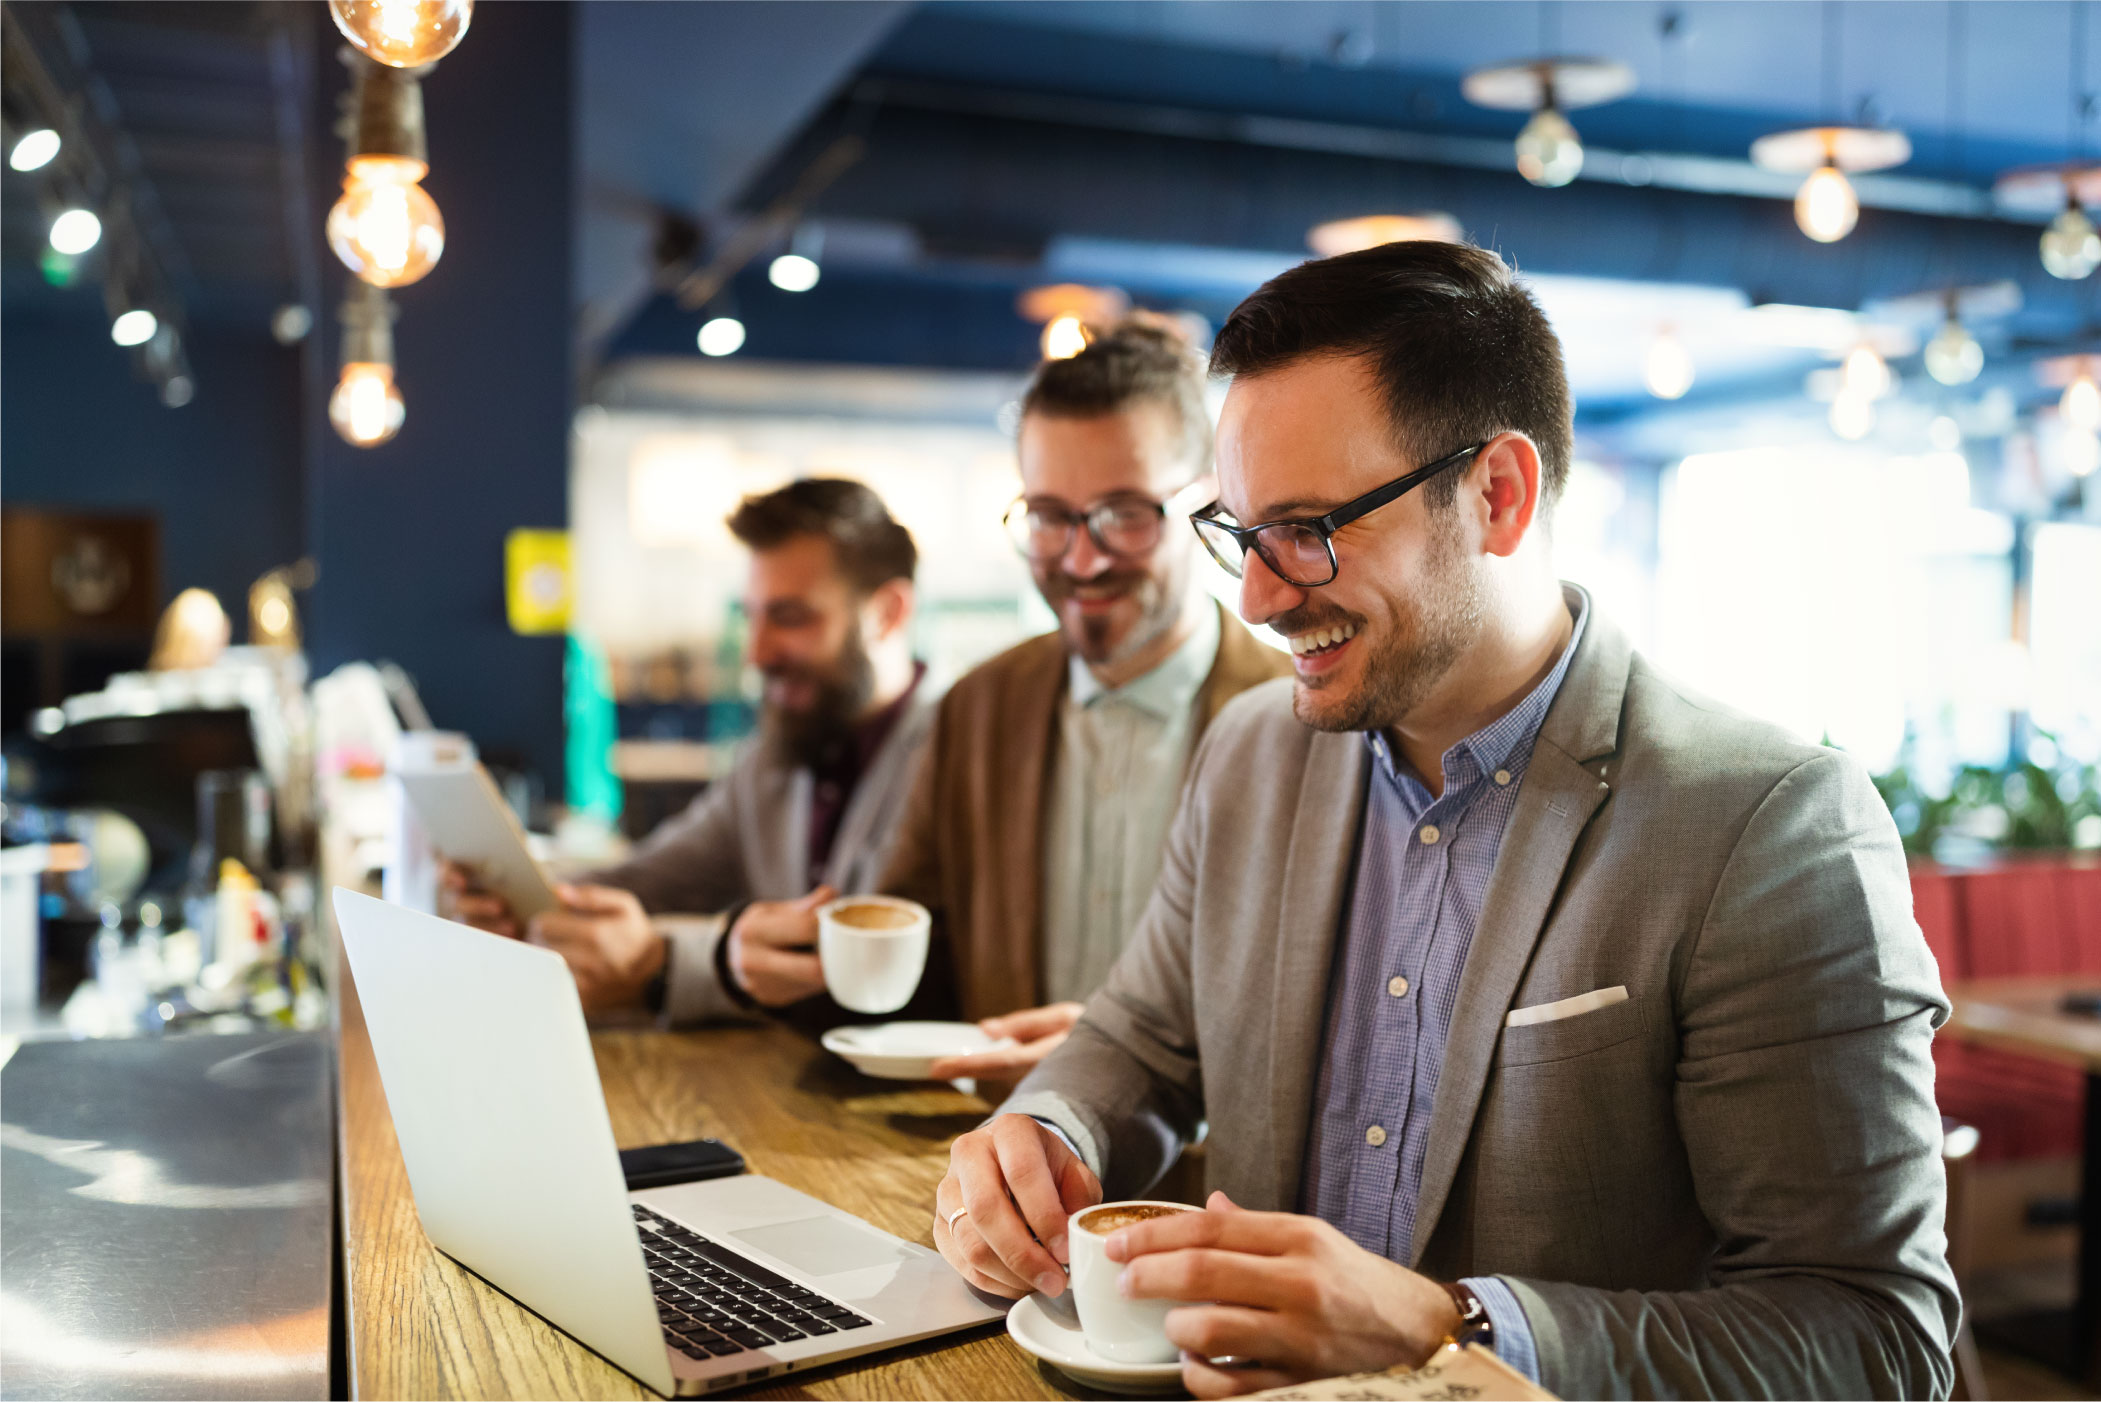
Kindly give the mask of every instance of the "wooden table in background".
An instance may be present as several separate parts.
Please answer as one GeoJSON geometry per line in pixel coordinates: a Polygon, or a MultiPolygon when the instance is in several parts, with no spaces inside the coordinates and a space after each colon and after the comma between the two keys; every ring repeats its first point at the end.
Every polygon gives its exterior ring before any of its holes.
{"type": "MultiPolygon", "coordinates": [[[[716,1137],[742,1151],[752,1169],[841,1207],[902,1238],[932,1247],[930,1206],[953,1137],[981,1121],[985,1103],[946,1087],[869,1080],[794,1032],[773,1026],[692,1032],[605,1031],[592,1038],[614,1133],[621,1147],[716,1137]]],[[[648,1398],[654,1393],[435,1249],[420,1228],[356,995],[344,970],[340,1076],[345,1290],[352,1396],[362,1398],[648,1398]]],[[[778,1398],[1053,1399],[1090,1396],[1021,1351],[997,1325],[779,1378],[732,1395],[778,1398]]]]}
{"type": "Polygon", "coordinates": [[[2101,992],[2101,976],[2087,975],[2041,975],[1960,981],[1947,986],[1954,1010],[1941,1035],[2074,1065],[2086,1073],[2085,1117],[2079,1217],[2080,1241],[2075,1301],[2070,1314],[1994,1325],[1991,1334],[2101,1389],[2101,1017],[2068,1011],[2062,1005],[2067,994],[2101,992]]]}

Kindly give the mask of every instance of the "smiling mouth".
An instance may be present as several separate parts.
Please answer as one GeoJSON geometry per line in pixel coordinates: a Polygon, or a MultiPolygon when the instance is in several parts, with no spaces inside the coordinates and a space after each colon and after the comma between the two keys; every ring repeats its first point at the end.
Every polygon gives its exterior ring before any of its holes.
{"type": "Polygon", "coordinates": [[[1301,657],[1320,656],[1337,649],[1356,635],[1359,628],[1354,624],[1345,624],[1291,636],[1288,640],[1292,654],[1301,657]]]}

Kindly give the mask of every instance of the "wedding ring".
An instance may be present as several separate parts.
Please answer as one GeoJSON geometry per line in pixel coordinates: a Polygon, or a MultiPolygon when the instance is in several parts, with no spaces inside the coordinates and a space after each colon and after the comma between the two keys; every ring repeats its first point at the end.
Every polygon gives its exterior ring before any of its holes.
{"type": "Polygon", "coordinates": [[[953,1230],[956,1221],[968,1212],[967,1207],[960,1207],[946,1216],[946,1224],[953,1230]]]}

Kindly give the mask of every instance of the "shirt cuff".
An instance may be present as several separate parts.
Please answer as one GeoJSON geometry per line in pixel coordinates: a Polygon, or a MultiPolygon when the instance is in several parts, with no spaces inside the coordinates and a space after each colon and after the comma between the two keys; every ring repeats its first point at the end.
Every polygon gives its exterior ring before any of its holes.
{"type": "Polygon", "coordinates": [[[1494,1334],[1496,1355],[1506,1364],[1534,1383],[1539,1383],[1539,1367],[1535,1340],[1524,1312],[1515,1295],[1504,1282],[1495,1277],[1469,1277],[1459,1282],[1474,1291],[1488,1315],[1494,1334]]]}
{"type": "Polygon", "coordinates": [[[705,1021],[727,1019],[749,1020],[753,1015],[734,998],[718,976],[716,953],[729,924],[723,916],[664,915],[653,918],[653,927],[667,942],[668,970],[661,1019],[664,1025],[674,1027],[705,1021]]]}
{"type": "Polygon", "coordinates": [[[1065,1098],[1053,1092],[1019,1092],[998,1107],[991,1118],[1010,1113],[1023,1114],[1048,1126],[1067,1144],[1087,1167],[1100,1178],[1103,1170],[1102,1156],[1093,1135],[1065,1098]]]}

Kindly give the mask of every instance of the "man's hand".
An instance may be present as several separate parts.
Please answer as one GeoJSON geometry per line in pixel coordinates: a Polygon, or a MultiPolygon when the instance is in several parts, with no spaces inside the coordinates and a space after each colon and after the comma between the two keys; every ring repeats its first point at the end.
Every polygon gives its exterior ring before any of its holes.
{"type": "Polygon", "coordinates": [[[1016,1299],[1036,1289],[1054,1297],[1066,1288],[1064,1264],[1070,1260],[1066,1236],[1069,1215],[1102,1200],[1098,1179],[1056,1133],[1028,1116],[1008,1113],[958,1138],[952,1145],[950,1170],[937,1188],[934,1239],[943,1256],[972,1286],[1016,1299]],[[950,1222],[959,1207],[968,1210],[950,1222]]]}
{"type": "Polygon", "coordinates": [[[1183,1352],[1183,1383],[1198,1398],[1220,1397],[1398,1365],[1419,1365],[1460,1325],[1458,1311],[1441,1285],[1354,1244],[1328,1223],[1307,1215],[1244,1211],[1215,1191],[1206,1211],[1176,1214],[1143,1222],[1111,1234],[1105,1247],[1109,1260],[1128,1263],[1120,1284],[1128,1297],[1208,1302],[1170,1310],[1165,1331],[1183,1352]],[[1205,1360],[1229,1356],[1256,1361],[1253,1366],[1220,1368],[1205,1360]]]}
{"type": "Polygon", "coordinates": [[[529,941],[556,951],[568,963],[586,1014],[598,1014],[639,1005],[651,980],[664,968],[668,947],[632,893],[616,888],[592,885],[560,885],[555,888],[563,907],[534,917],[529,926],[529,941]]]}
{"type": "Polygon", "coordinates": [[[1084,1009],[1080,1002],[1064,1002],[981,1020],[978,1027],[994,1040],[1008,1040],[1015,1044],[982,1052],[937,1059],[929,1071],[932,1079],[949,1080],[966,1077],[1004,1081],[1017,1081],[1066,1039],[1084,1009]]]}
{"type": "Polygon", "coordinates": [[[441,916],[487,932],[511,938],[519,937],[522,931],[513,911],[502,897],[479,886],[472,873],[458,863],[447,861],[442,865],[438,912],[441,916]]]}
{"type": "Polygon", "coordinates": [[[816,948],[818,938],[817,909],[835,898],[836,892],[822,885],[800,899],[781,902],[754,902],[744,908],[725,938],[729,941],[726,964],[737,985],[762,1007],[779,1008],[800,1001],[824,990],[822,967],[816,948]]]}

